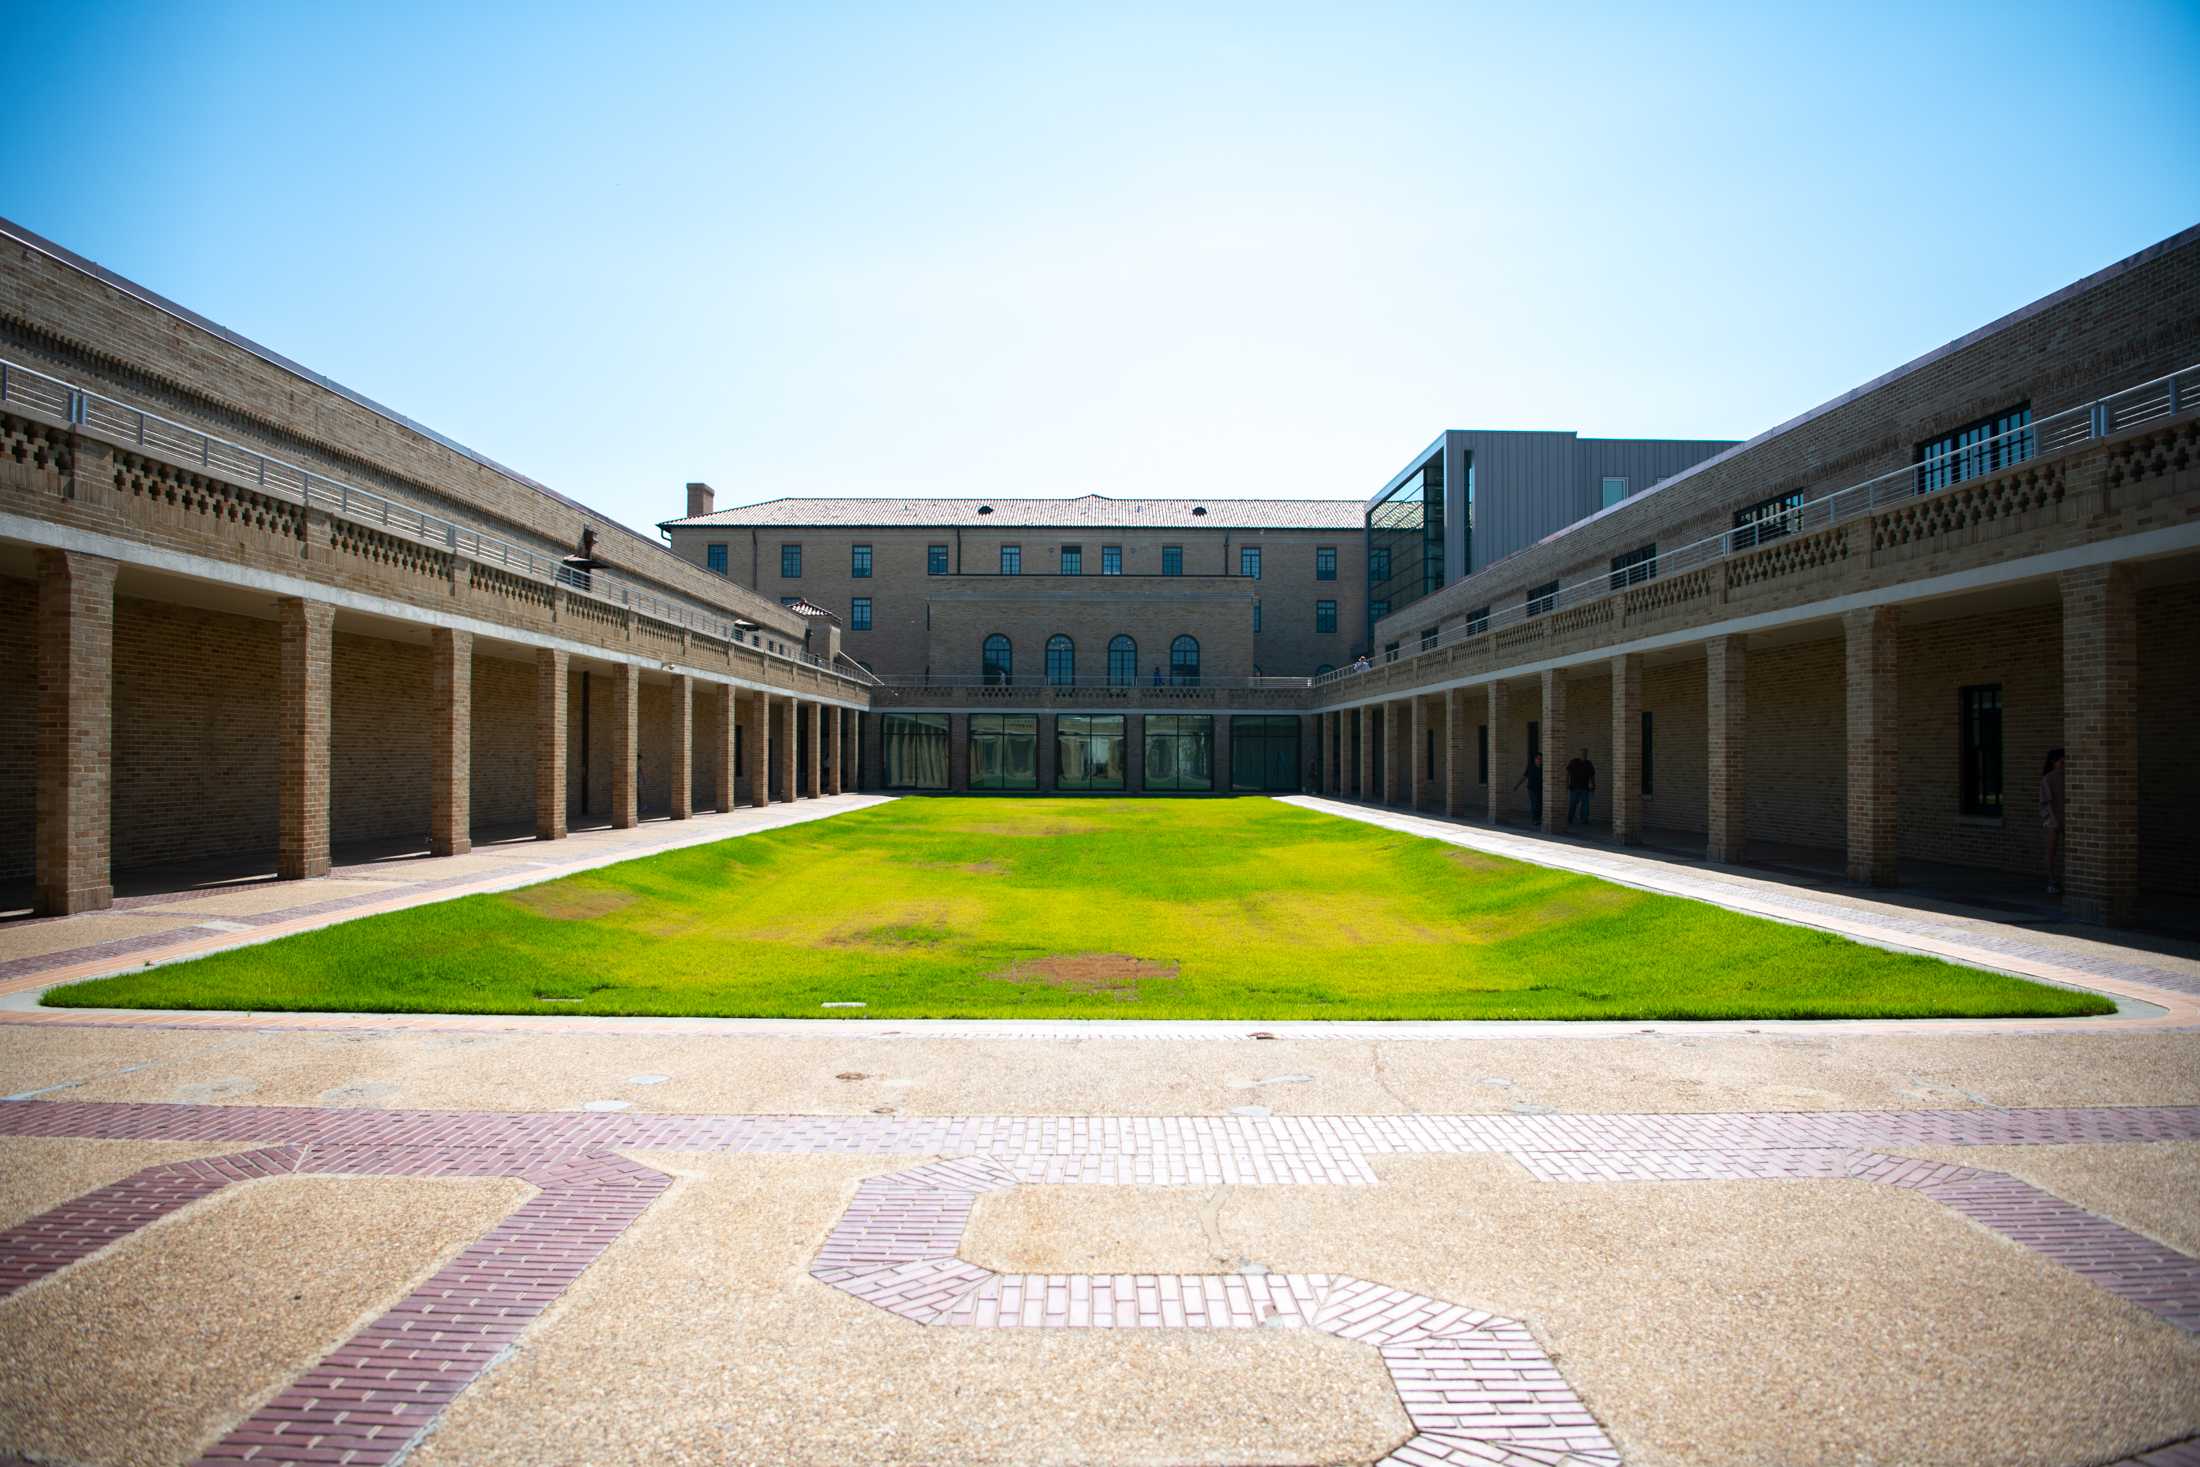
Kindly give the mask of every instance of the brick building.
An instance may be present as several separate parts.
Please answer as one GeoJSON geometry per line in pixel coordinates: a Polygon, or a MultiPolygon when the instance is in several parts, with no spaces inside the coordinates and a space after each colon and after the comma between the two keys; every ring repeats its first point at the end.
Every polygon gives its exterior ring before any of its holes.
{"type": "MultiPolygon", "coordinates": [[[[561,836],[573,823],[867,789],[1210,793],[1309,787],[1473,818],[1521,821],[1528,750],[1587,751],[1599,770],[1591,833],[1689,843],[1719,862],[1832,849],[1856,881],[1891,883],[1907,860],[2045,876],[2046,838],[2033,792],[2048,749],[2068,749],[2065,885],[2073,914],[2126,921],[2146,894],[2200,897],[2200,643],[2200,229],[2167,240],[1741,444],[1622,445],[1561,435],[1446,434],[1367,501],[787,501],[720,513],[704,485],[655,542],[25,232],[0,224],[0,875],[50,912],[107,902],[116,871],[267,854],[285,877],[325,873],[333,844],[390,839],[456,855],[483,829],[561,836]],[[1510,481],[1500,469],[1514,448],[1548,477],[1510,481]]],[[[1564,826],[1566,757],[1543,769],[1543,823],[1564,826]]]]}

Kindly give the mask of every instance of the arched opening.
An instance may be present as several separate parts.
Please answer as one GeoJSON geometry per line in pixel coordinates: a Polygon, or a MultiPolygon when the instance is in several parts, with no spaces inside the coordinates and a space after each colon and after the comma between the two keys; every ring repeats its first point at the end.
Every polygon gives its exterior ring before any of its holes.
{"type": "Polygon", "coordinates": [[[1012,649],[1009,639],[1004,635],[996,633],[986,637],[982,646],[981,671],[983,681],[988,685],[1008,685],[1012,680],[1013,672],[1012,649]]]}
{"type": "Polygon", "coordinates": [[[1073,640],[1065,634],[1055,634],[1049,638],[1045,646],[1045,675],[1049,686],[1073,686],[1075,682],[1075,654],[1073,640]]]}
{"type": "Polygon", "coordinates": [[[1185,686],[1196,685],[1200,682],[1200,648],[1196,639],[1187,634],[1175,637],[1170,650],[1170,680],[1172,684],[1185,686]]]}
{"type": "Polygon", "coordinates": [[[1129,634],[1117,634],[1108,644],[1107,676],[1110,686],[1131,686],[1137,682],[1137,644],[1129,634]]]}

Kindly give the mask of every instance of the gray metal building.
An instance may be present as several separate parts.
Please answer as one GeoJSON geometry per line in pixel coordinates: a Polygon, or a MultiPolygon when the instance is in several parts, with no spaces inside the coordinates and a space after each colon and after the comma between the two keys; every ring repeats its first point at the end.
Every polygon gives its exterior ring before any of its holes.
{"type": "Polygon", "coordinates": [[[1582,438],[1572,431],[1446,430],[1366,503],[1369,625],[1413,602],[1733,446],[1733,441],[1582,438]]]}

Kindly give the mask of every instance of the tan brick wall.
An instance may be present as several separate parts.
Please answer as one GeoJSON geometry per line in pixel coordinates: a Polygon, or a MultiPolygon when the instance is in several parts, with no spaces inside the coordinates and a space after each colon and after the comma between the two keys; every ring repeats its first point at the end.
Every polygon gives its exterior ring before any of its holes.
{"type": "Polygon", "coordinates": [[[430,825],[432,681],[428,647],[341,632],[335,634],[332,661],[330,758],[330,839],[334,844],[396,836],[425,837],[430,825]]]}
{"type": "MultiPolygon", "coordinates": [[[[2150,891],[2200,897],[2200,635],[2200,580],[2141,590],[2139,595],[2138,728],[2139,782],[2138,823],[2142,889],[2150,891]]],[[[2036,779],[2036,761],[2028,773],[2036,779]]]]}
{"type": "Polygon", "coordinates": [[[1746,680],[1747,732],[1744,749],[1746,839],[1830,849],[1845,849],[1847,830],[1845,645],[1838,635],[1788,646],[1748,648],[1746,680]]]}
{"type": "Polygon", "coordinates": [[[137,599],[117,598],[114,691],[115,722],[114,859],[118,871],[275,849],[278,843],[280,755],[279,720],[280,639],[276,622],[137,599]]]}
{"type": "Polygon", "coordinates": [[[524,825],[533,819],[536,733],[536,675],[533,663],[477,654],[472,663],[471,790],[472,821],[476,828],[524,825]]]}
{"type": "Polygon", "coordinates": [[[1045,642],[1056,632],[1070,636],[1075,646],[1077,678],[1082,682],[1102,682],[1107,674],[1107,644],[1118,634],[1130,634],[1138,646],[1138,683],[1150,685],[1156,666],[1167,679],[1171,646],[1178,635],[1192,635],[1200,644],[1201,678],[1245,677],[1252,661],[1251,582],[1215,578],[1081,578],[1092,585],[1059,579],[1025,590],[1011,581],[976,589],[967,582],[932,602],[928,655],[933,675],[976,679],[981,673],[982,642],[995,631],[1010,637],[1017,680],[1036,683],[1045,673],[1045,642]]]}
{"type": "Polygon", "coordinates": [[[37,659],[35,637],[36,585],[28,580],[0,577],[0,883],[29,882],[34,874],[37,756],[37,659]]]}

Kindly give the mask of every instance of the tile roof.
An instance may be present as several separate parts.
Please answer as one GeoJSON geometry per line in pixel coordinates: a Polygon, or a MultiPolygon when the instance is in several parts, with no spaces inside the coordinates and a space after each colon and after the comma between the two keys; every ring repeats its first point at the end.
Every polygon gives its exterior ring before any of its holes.
{"type": "Polygon", "coordinates": [[[1088,494],[1073,498],[781,498],[704,515],[661,522],[667,528],[704,526],[1058,528],[1074,527],[1358,530],[1364,526],[1364,504],[1359,500],[1124,498],[1088,494]]]}

